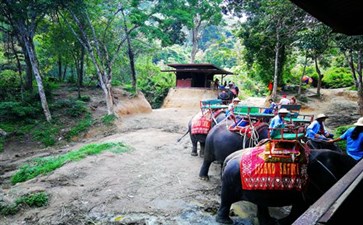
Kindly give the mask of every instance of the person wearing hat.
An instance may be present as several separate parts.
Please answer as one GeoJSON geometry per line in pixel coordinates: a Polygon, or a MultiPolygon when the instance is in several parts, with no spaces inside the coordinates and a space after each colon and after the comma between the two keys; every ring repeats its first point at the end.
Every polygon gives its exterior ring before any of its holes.
{"type": "Polygon", "coordinates": [[[279,134],[280,132],[280,131],[275,129],[280,128],[285,128],[285,126],[284,117],[290,113],[286,108],[282,108],[278,110],[278,114],[272,119],[269,126],[270,130],[270,136],[273,137],[279,134]]]}
{"type": "Polygon", "coordinates": [[[234,115],[234,108],[239,104],[240,100],[238,97],[236,97],[231,101],[233,102],[228,105],[228,108],[226,112],[226,117],[228,117],[232,115],[233,117],[234,115]]]}
{"type": "Polygon", "coordinates": [[[312,140],[320,140],[318,141],[324,140],[326,141],[331,139],[332,137],[333,139],[333,135],[328,132],[325,128],[325,127],[324,123],[327,118],[329,118],[327,115],[323,114],[319,114],[313,122],[307,127],[306,132],[306,137],[312,140]]]}
{"type": "Polygon", "coordinates": [[[342,140],[346,140],[346,153],[354,159],[358,161],[359,160],[363,158],[363,117],[360,117],[356,123],[354,123],[354,127],[349,128],[346,132],[339,137],[335,139],[330,141],[330,142],[334,142],[342,140]]]}

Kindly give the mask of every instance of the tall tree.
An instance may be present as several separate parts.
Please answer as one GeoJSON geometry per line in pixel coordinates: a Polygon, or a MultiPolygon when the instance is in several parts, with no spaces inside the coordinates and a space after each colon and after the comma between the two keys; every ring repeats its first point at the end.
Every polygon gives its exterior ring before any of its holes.
{"type": "Polygon", "coordinates": [[[273,78],[273,85],[272,97],[276,98],[277,85],[282,83],[282,71],[287,54],[291,44],[295,39],[295,34],[304,26],[303,22],[306,15],[305,13],[287,0],[277,0],[273,1],[269,0],[246,0],[239,4],[240,0],[228,0],[224,11],[232,12],[237,15],[245,17],[247,21],[242,24],[239,36],[242,40],[242,44],[247,48],[246,61],[251,65],[256,62],[265,71],[262,80],[269,81],[273,78]]]}
{"type": "Polygon", "coordinates": [[[350,67],[353,79],[354,79],[355,85],[357,89],[358,99],[358,113],[363,117],[363,82],[362,78],[363,64],[363,36],[348,36],[341,34],[335,35],[335,42],[345,57],[348,65],[350,67]]]}
{"type": "Polygon", "coordinates": [[[322,83],[323,74],[320,67],[321,64],[326,65],[326,60],[324,60],[324,53],[330,48],[329,44],[331,39],[330,33],[331,29],[325,25],[315,19],[310,17],[309,22],[306,27],[307,29],[299,32],[298,36],[298,40],[296,44],[302,51],[307,53],[307,57],[312,59],[316,71],[318,75],[317,90],[317,96],[320,96],[321,85],[322,83]]]}
{"type": "Polygon", "coordinates": [[[35,50],[34,41],[33,41],[36,30],[38,24],[49,11],[55,7],[52,1],[41,1],[25,0],[21,1],[11,0],[2,0],[1,3],[1,12],[11,26],[17,36],[20,43],[23,47],[24,54],[28,58],[34,75],[37,83],[38,89],[39,94],[43,111],[47,121],[50,122],[52,118],[49,109],[46,97],[44,90],[42,79],[39,68],[36,51],[35,50]]]}

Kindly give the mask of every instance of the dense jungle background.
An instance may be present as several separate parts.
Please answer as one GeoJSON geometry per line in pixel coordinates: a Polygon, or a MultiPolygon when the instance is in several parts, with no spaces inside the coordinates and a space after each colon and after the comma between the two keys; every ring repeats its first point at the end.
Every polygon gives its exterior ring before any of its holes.
{"type": "MultiPolygon", "coordinates": [[[[105,1],[87,0],[53,1],[47,0],[5,0],[0,3],[0,170],[2,188],[0,194],[0,216],[8,222],[19,212],[24,213],[14,223],[22,221],[47,224],[41,219],[48,218],[53,224],[66,222],[65,217],[80,210],[80,204],[69,206],[71,199],[65,200],[62,215],[56,214],[56,189],[46,192],[49,187],[74,185],[84,187],[73,179],[87,175],[84,171],[72,175],[49,177],[44,187],[38,179],[28,186],[39,187],[32,189],[17,186],[42,174],[46,174],[65,163],[110,149],[116,152],[129,151],[132,147],[125,145],[127,138],[109,138],[112,142],[104,144],[104,138],[117,132],[136,132],[143,128],[147,122],[145,118],[129,121],[129,116],[136,113],[155,112],[150,118],[157,121],[164,113],[175,119],[180,115],[163,111],[162,104],[170,89],[175,86],[175,74],[160,71],[169,69],[168,63],[210,63],[235,73],[224,80],[233,81],[240,89],[239,97],[250,103],[263,104],[266,97],[270,95],[267,87],[269,82],[274,82],[271,97],[277,101],[282,92],[295,97],[313,113],[324,112],[319,104],[329,107],[327,100],[337,95],[324,95],[324,90],[344,90],[345,101],[349,101],[349,107],[341,100],[339,109],[346,110],[341,123],[333,123],[339,134],[363,113],[362,64],[363,37],[332,33],[331,29],[286,0],[172,0],[168,1],[130,0],[105,1]],[[43,207],[48,204],[53,204],[54,215],[50,209],[43,218],[38,211],[25,217],[24,208],[36,206],[43,207]],[[73,155],[49,159],[49,165],[39,168],[30,165],[43,165],[47,160],[40,158],[29,164],[30,159],[36,156],[58,156],[79,149],[73,155]],[[260,100],[256,102],[249,100],[256,97],[260,100]]],[[[111,207],[115,213],[101,214],[102,206],[98,205],[93,211],[82,201],[88,201],[77,196],[74,201],[83,202],[82,215],[76,221],[89,224],[93,221],[121,220],[116,205],[111,207]]],[[[194,108],[182,115],[177,123],[154,124],[147,134],[152,136],[154,132],[162,137],[166,131],[175,139],[182,134],[188,120],[195,112],[194,108]]],[[[203,206],[206,212],[214,211],[217,205],[215,185],[219,176],[216,169],[214,183],[189,188],[199,196],[201,188],[203,193],[213,191],[212,201],[203,206]]],[[[182,146],[170,148],[175,142],[164,142],[160,140],[155,148],[172,155],[172,150],[180,151],[181,157],[189,157],[189,142],[185,141],[182,146]]],[[[170,207],[171,203],[166,201],[157,203],[159,210],[170,207]]],[[[105,159],[95,158],[92,163],[107,165],[105,159]]],[[[130,136],[141,143],[144,139],[138,133],[130,136]]],[[[118,159],[122,156],[107,153],[106,157],[118,159]]],[[[154,182],[145,179],[154,185],[164,178],[154,177],[154,182]]],[[[181,183],[179,176],[170,174],[172,178],[181,183]]],[[[133,199],[135,194],[126,193],[128,200],[133,199]]],[[[95,189],[90,188],[88,197],[95,194],[95,189]]],[[[192,165],[198,167],[200,162],[195,159],[192,165]]],[[[188,180],[195,184],[198,180],[193,177],[188,180]]],[[[119,203],[123,196],[113,196],[119,203]]],[[[135,165],[133,175],[138,176],[135,165]]],[[[161,161],[176,160],[170,157],[161,161]]],[[[147,148],[147,143],[138,148],[147,148]]],[[[200,206],[200,202],[189,209],[200,206]]],[[[133,212],[144,212],[139,208],[133,212]]],[[[181,209],[184,202],[178,202],[181,209]]],[[[188,173],[183,167],[182,174],[188,173]]],[[[107,188],[106,184],[98,189],[107,188]]],[[[139,158],[135,154],[131,159],[139,158]]],[[[117,161],[110,164],[117,166],[117,161]]],[[[154,167],[147,167],[146,172],[154,167]]],[[[334,107],[326,110],[334,111],[334,107]]]]}

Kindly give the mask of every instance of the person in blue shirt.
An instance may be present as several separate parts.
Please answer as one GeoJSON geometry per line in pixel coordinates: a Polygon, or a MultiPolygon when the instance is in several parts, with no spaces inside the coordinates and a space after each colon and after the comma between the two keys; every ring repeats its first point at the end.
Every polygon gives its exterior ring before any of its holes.
{"type": "Polygon", "coordinates": [[[269,106],[269,107],[264,110],[263,113],[266,114],[274,114],[274,113],[277,109],[278,108],[277,104],[272,100],[274,99],[270,99],[268,100],[270,105],[269,106]]]}
{"type": "Polygon", "coordinates": [[[346,140],[346,153],[354,159],[358,161],[359,160],[363,158],[363,117],[360,117],[356,123],[354,123],[354,127],[349,128],[346,132],[339,137],[335,139],[330,141],[330,142],[334,142],[342,140],[346,140]]]}
{"type": "Polygon", "coordinates": [[[323,114],[319,114],[316,118],[306,129],[306,136],[308,139],[308,144],[311,148],[316,149],[329,149],[342,152],[340,148],[339,150],[339,147],[329,141],[333,140],[332,139],[334,135],[330,133],[326,130],[325,125],[324,123],[327,118],[330,118],[327,115],[323,114]]]}
{"type": "Polygon", "coordinates": [[[270,130],[270,135],[272,138],[277,135],[280,134],[280,130],[276,130],[276,128],[285,128],[285,126],[284,117],[289,114],[289,112],[286,108],[282,108],[280,109],[279,109],[278,113],[271,121],[269,126],[270,130]]]}
{"type": "Polygon", "coordinates": [[[324,123],[327,118],[329,118],[327,115],[323,114],[319,114],[313,122],[307,127],[306,132],[306,137],[313,140],[326,140],[326,141],[332,138],[334,134],[330,134],[326,129],[324,123]]]}

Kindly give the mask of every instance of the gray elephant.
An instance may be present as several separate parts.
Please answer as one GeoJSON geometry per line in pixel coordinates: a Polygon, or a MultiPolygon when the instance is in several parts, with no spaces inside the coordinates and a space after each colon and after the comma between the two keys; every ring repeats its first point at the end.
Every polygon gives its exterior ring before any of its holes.
{"type": "MultiPolygon", "coordinates": [[[[233,220],[229,216],[231,204],[240,201],[248,201],[257,205],[257,216],[260,225],[271,224],[290,225],[313,203],[331,187],[353,167],[357,162],[345,154],[325,149],[311,150],[308,159],[306,168],[307,176],[306,183],[301,190],[246,190],[241,181],[241,164],[241,155],[247,153],[253,148],[240,150],[227,157],[224,163],[222,174],[221,201],[219,209],[216,218],[217,223],[232,224],[233,220]],[[287,217],[277,220],[269,216],[268,207],[279,207],[292,205],[290,213],[287,217]]],[[[335,223],[337,224],[356,224],[348,222],[349,218],[345,216],[341,219],[346,222],[335,223]]],[[[350,211],[354,210],[355,215],[359,215],[359,207],[352,207],[350,211]]],[[[356,200],[359,202],[361,197],[356,200]]]]}
{"type": "MultiPolygon", "coordinates": [[[[203,157],[204,154],[205,142],[207,136],[207,132],[206,134],[193,134],[192,131],[192,122],[194,117],[189,121],[188,126],[188,130],[192,144],[192,150],[191,155],[194,156],[198,156],[197,147],[198,147],[198,143],[200,143],[200,157],[203,157]]],[[[225,111],[220,111],[218,114],[218,115],[213,116],[213,118],[211,123],[211,127],[213,127],[218,123],[226,119],[225,111]]],[[[196,116],[199,114],[195,115],[196,116]]]]}
{"type": "Polygon", "coordinates": [[[258,142],[264,139],[268,138],[268,129],[269,125],[264,122],[257,122],[253,127],[253,132],[251,132],[252,136],[250,138],[248,135],[237,132],[233,132],[229,130],[228,126],[235,122],[232,120],[227,120],[228,124],[223,122],[216,125],[212,128],[208,134],[205,142],[205,146],[204,159],[199,174],[200,179],[205,180],[209,180],[208,172],[212,162],[216,161],[222,164],[226,157],[232,153],[236,151],[244,148],[251,147],[255,146],[258,142]]]}

